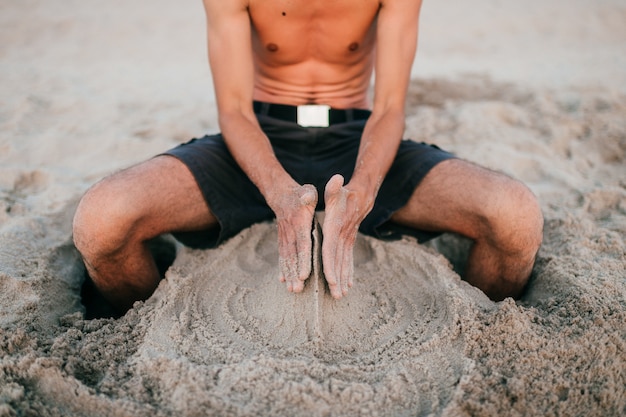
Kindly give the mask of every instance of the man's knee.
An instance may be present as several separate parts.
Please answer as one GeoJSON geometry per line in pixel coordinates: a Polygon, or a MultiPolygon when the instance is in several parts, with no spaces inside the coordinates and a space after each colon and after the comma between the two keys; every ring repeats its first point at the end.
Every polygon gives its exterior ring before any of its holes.
{"type": "Polygon", "coordinates": [[[133,207],[127,200],[122,188],[114,179],[107,178],[91,187],[85,194],[78,205],[73,221],[73,238],[75,246],[83,256],[88,258],[113,253],[121,248],[127,239],[134,220],[133,207]]]}
{"type": "Polygon", "coordinates": [[[519,181],[508,179],[506,185],[498,192],[494,202],[486,205],[487,214],[488,234],[493,244],[502,250],[514,254],[525,255],[534,257],[541,244],[543,235],[543,217],[540,206],[536,197],[526,186],[519,181]]]}

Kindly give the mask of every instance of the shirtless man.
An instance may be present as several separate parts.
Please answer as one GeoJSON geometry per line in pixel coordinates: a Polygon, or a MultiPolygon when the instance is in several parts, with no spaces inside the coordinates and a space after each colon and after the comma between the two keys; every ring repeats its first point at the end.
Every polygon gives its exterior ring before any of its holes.
{"type": "Polygon", "coordinates": [[[417,39],[421,0],[203,0],[207,16],[209,59],[213,77],[222,134],[200,138],[110,177],[93,186],[82,199],[74,220],[74,241],[98,290],[122,312],[138,300],[149,298],[161,279],[146,242],[161,234],[172,233],[185,244],[201,247],[213,246],[255,222],[277,218],[280,278],[289,291],[300,292],[311,270],[311,228],[315,210],[324,209],[322,260],[324,271],[332,296],[338,299],[347,294],[353,279],[353,247],[358,230],[381,237],[398,229],[413,230],[420,239],[427,232],[456,232],[474,241],[464,278],[495,300],[520,295],[528,279],[542,238],[542,216],[534,195],[519,182],[457,158],[439,148],[403,140],[404,106],[417,39]],[[367,93],[373,70],[376,85],[371,103],[367,93]],[[313,120],[298,111],[315,113],[313,120]]]}

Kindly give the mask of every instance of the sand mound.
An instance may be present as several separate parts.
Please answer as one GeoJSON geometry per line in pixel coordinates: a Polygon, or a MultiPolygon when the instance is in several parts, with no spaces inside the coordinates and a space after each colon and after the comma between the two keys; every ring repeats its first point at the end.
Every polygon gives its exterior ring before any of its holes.
{"type": "Polygon", "coordinates": [[[195,360],[203,362],[225,355],[205,350],[207,346],[222,338],[222,345],[236,345],[240,355],[272,351],[287,353],[309,352],[321,359],[336,363],[355,361],[371,356],[372,363],[381,352],[390,354],[398,339],[409,332],[413,343],[422,344],[436,334],[441,337],[468,303],[458,288],[460,281],[442,257],[436,258],[422,249],[416,251],[415,243],[388,245],[363,237],[355,250],[356,285],[350,296],[338,302],[330,297],[325,281],[319,272],[319,263],[315,263],[314,276],[307,280],[304,293],[293,295],[278,281],[276,225],[257,225],[229,242],[217,252],[207,252],[200,262],[194,252],[181,254],[168,275],[166,294],[159,294],[155,297],[168,301],[159,307],[159,324],[171,317],[185,317],[185,321],[155,329],[154,337],[161,340],[159,333],[166,329],[169,337],[178,334],[172,342],[188,353],[199,350],[205,353],[195,360]],[[205,323],[201,333],[194,330],[197,322],[205,323]]]}
{"type": "Polygon", "coordinates": [[[167,393],[176,385],[176,394],[166,400],[175,410],[188,412],[197,407],[210,406],[219,398],[219,409],[231,410],[236,414],[279,414],[324,415],[339,406],[348,414],[386,410],[426,412],[434,405],[447,402],[450,387],[469,364],[457,349],[461,342],[460,315],[471,315],[475,306],[485,302],[485,296],[461,282],[443,257],[415,247],[415,242],[398,242],[388,245],[362,237],[356,251],[356,284],[346,302],[332,300],[323,282],[312,277],[302,294],[289,294],[277,278],[277,254],[275,224],[261,224],[248,229],[216,251],[183,251],[148,306],[150,318],[143,321],[147,331],[136,355],[143,378],[149,378],[167,393]],[[202,379],[172,378],[153,366],[156,361],[166,367],[202,370],[202,379]]]}

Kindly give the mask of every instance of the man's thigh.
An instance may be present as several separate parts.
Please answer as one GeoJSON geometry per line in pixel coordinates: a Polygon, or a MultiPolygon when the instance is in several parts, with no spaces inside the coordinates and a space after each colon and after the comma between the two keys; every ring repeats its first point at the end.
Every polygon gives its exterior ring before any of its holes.
{"type": "Polygon", "coordinates": [[[206,203],[193,176],[189,170],[181,161],[169,156],[158,156],[113,175],[105,181],[109,183],[109,187],[113,188],[124,202],[129,212],[134,215],[140,227],[151,231],[155,235],[178,231],[202,230],[215,226],[217,222],[206,203]]]}
{"type": "Polygon", "coordinates": [[[507,209],[507,197],[524,186],[506,175],[493,171],[461,159],[451,159],[439,163],[428,173],[417,187],[406,205],[392,215],[391,221],[402,225],[421,230],[437,232],[455,232],[474,239],[484,232],[481,228],[489,223],[489,218],[500,212],[504,215],[507,209]]]}
{"type": "Polygon", "coordinates": [[[99,251],[117,251],[130,242],[146,241],[162,234],[177,231],[187,231],[211,228],[216,224],[215,218],[205,203],[193,177],[184,164],[174,158],[167,156],[161,156],[136,165],[107,177],[90,188],[81,200],[74,218],[73,231],[76,244],[82,248],[85,253],[97,246],[99,251]]]}

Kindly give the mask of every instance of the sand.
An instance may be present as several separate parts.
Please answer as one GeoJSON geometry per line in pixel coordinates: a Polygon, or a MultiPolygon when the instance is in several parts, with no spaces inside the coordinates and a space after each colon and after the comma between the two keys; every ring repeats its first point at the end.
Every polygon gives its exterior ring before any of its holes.
{"type": "Polygon", "coordinates": [[[626,414],[626,26],[626,6],[620,1],[531,1],[425,2],[419,52],[408,101],[407,138],[439,144],[463,157],[523,180],[539,198],[545,218],[544,241],[526,293],[521,299],[494,303],[458,277],[470,244],[459,236],[445,235],[423,246],[409,238],[387,243],[359,235],[355,252],[355,286],[347,298],[337,302],[328,295],[317,265],[302,294],[289,294],[277,280],[276,226],[272,223],[256,224],[214,250],[191,250],[165,238],[159,248],[178,253],[155,294],[118,319],[86,319],[80,294],[85,272],[71,239],[71,221],[78,199],[89,186],[102,177],[195,136],[218,129],[205,51],[202,2],[94,2],[30,0],[0,4],[0,399],[0,416],[368,416],[617,416],[626,414]]]}

